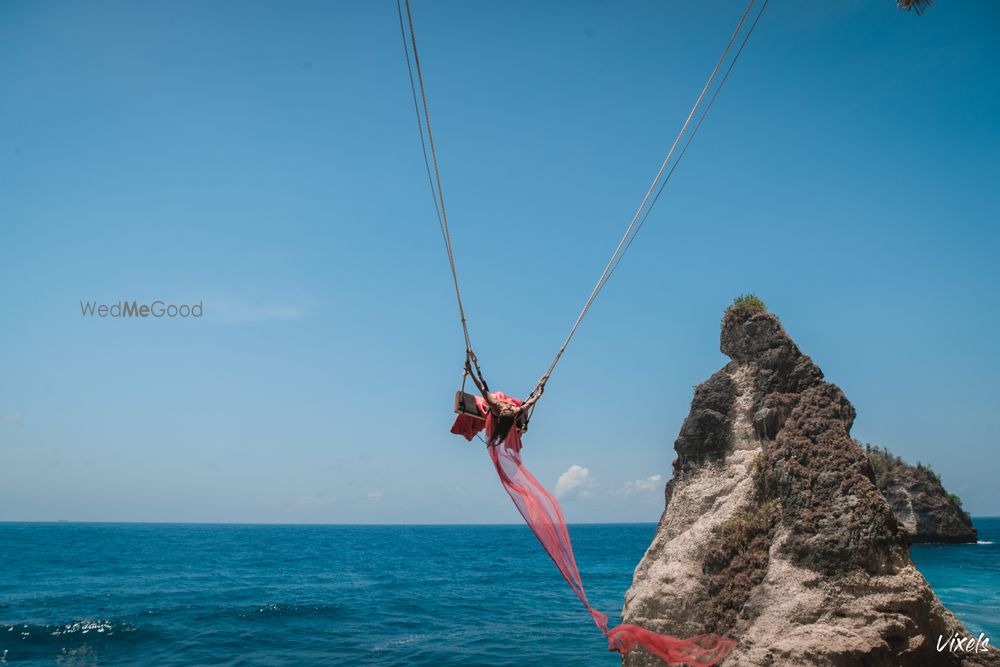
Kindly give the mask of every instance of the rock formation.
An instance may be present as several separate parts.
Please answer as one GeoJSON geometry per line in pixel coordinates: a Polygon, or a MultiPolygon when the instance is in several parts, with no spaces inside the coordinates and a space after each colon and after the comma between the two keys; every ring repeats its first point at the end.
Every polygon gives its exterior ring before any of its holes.
{"type": "MultiPolygon", "coordinates": [[[[819,368],[800,350],[759,300],[741,298],[724,314],[720,349],[733,360],[696,389],[690,411],[676,440],[673,476],[666,488],[666,506],[653,541],[636,570],[623,608],[624,621],[681,637],[712,631],[738,639],[738,646],[722,664],[738,666],[791,665],[861,666],[1000,664],[1000,652],[954,654],[935,650],[938,639],[969,632],[941,603],[910,560],[907,538],[875,483],[871,463],[849,434],[856,412],[839,387],[825,381],[819,368]]],[[[626,665],[659,664],[650,656],[635,650],[624,659],[626,665]]]]}
{"type": "Polygon", "coordinates": [[[977,532],[968,513],[963,510],[957,496],[946,492],[937,474],[925,465],[911,466],[885,449],[866,446],[865,450],[874,470],[876,485],[890,505],[901,527],[914,543],[964,543],[977,541],[977,532]]]}

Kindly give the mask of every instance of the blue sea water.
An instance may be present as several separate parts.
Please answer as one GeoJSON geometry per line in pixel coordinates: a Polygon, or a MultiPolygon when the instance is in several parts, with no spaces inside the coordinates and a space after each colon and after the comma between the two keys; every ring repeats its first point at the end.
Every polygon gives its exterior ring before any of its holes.
{"type": "Polygon", "coordinates": [[[979,544],[951,545],[915,545],[911,547],[911,556],[915,564],[941,600],[966,626],[973,634],[984,633],[991,639],[992,646],[1000,643],[1000,517],[972,519],[978,533],[979,544]]]}
{"type": "MultiPolygon", "coordinates": [[[[274,526],[252,525],[61,524],[0,524],[0,663],[35,665],[301,665],[306,664],[423,665],[619,665],[618,660],[525,526],[274,526]]],[[[914,560],[945,602],[974,630],[1000,637],[1000,519],[979,519],[981,540],[992,544],[913,548],[914,560]]],[[[616,621],[632,572],[654,533],[654,524],[576,525],[570,529],[582,575],[592,603],[616,621]]]]}

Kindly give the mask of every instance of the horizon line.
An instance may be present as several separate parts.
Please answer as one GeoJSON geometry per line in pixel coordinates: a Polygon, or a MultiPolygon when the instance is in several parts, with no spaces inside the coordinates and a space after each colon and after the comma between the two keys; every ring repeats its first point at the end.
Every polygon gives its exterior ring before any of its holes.
{"type": "MultiPolygon", "coordinates": [[[[395,522],[373,523],[349,522],[333,522],[329,523],[313,522],[265,522],[243,521],[228,522],[212,521],[121,521],[99,520],[0,520],[0,525],[48,524],[55,525],[67,524],[84,525],[137,525],[188,526],[259,526],[268,527],[299,526],[340,527],[455,527],[518,526],[527,528],[526,524],[517,522],[485,522],[481,523],[461,522],[439,522],[435,523],[423,522],[405,523],[395,522]]],[[[642,521],[602,522],[575,522],[567,523],[567,526],[658,525],[659,521],[642,521]]],[[[985,515],[981,516],[972,516],[973,522],[977,519],[1000,519],[998,515],[985,515]]]]}
{"type": "MultiPolygon", "coordinates": [[[[424,522],[403,523],[399,522],[370,523],[354,522],[272,522],[238,521],[225,522],[217,521],[124,521],[102,520],[60,520],[0,520],[0,525],[19,524],[73,524],[106,525],[171,525],[180,526],[184,525],[199,526],[318,526],[341,527],[423,527],[446,526],[466,527],[489,526],[527,526],[522,522],[483,522],[479,523],[463,522],[438,522],[434,523],[424,522]]],[[[623,521],[621,522],[571,522],[566,525],[657,525],[659,521],[623,521]]]]}

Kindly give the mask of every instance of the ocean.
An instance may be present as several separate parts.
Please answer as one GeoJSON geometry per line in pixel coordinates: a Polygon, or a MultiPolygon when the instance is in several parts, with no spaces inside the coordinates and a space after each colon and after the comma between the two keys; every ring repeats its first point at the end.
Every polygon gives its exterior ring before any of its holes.
{"type": "MultiPolygon", "coordinates": [[[[0,663],[27,665],[297,665],[320,664],[381,665],[619,665],[619,661],[526,526],[335,526],[0,523],[0,663]]],[[[968,546],[914,546],[913,558],[941,598],[972,630],[1000,638],[1000,519],[975,519],[982,543],[968,546]]],[[[655,524],[571,525],[576,556],[590,600],[616,623],[634,569],[654,534],[655,524]]]]}

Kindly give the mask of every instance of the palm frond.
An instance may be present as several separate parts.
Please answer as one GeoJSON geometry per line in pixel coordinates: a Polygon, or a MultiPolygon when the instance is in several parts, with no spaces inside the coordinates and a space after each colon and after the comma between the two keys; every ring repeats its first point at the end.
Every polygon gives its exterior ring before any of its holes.
{"type": "Polygon", "coordinates": [[[897,7],[902,11],[909,11],[913,10],[916,14],[921,15],[932,5],[933,0],[897,0],[897,7]]]}

